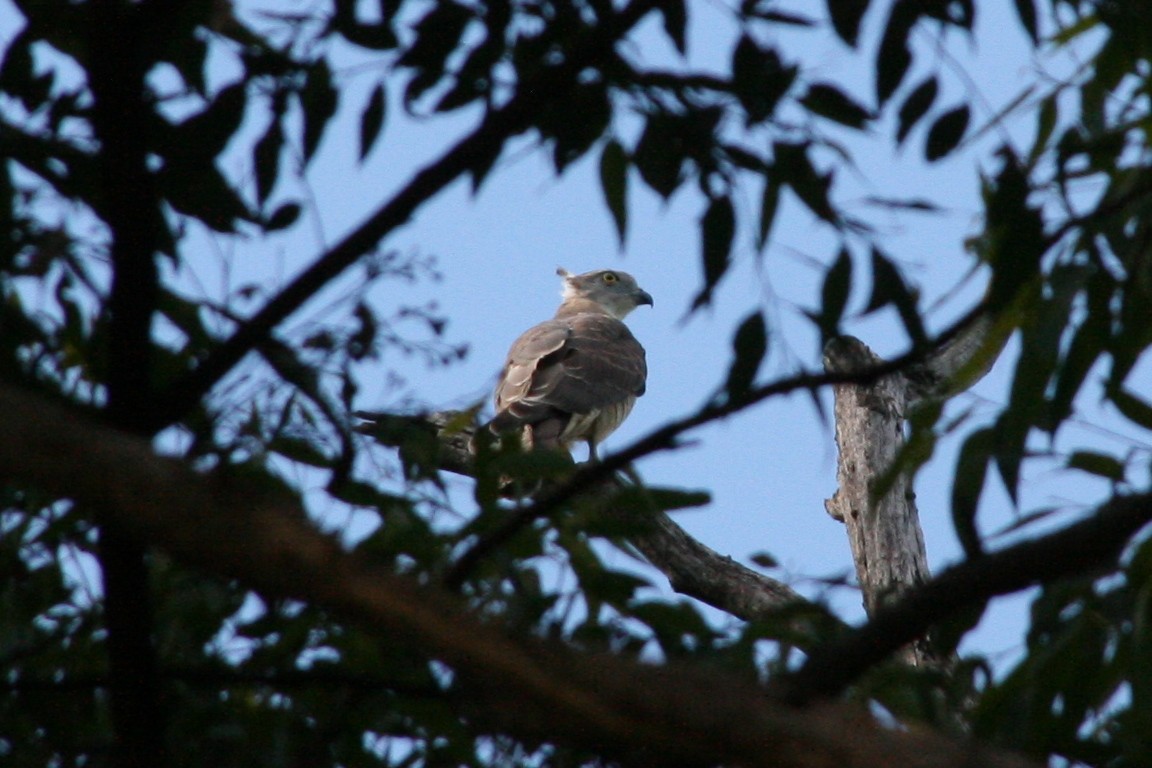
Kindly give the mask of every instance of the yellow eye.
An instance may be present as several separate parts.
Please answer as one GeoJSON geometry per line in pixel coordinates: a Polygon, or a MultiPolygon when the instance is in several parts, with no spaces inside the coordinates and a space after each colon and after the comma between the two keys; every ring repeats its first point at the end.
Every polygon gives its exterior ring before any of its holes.
{"type": "Polygon", "coordinates": [[[618,276],[612,272],[605,272],[602,277],[603,282],[611,284],[616,282],[618,280],[618,276]]]}

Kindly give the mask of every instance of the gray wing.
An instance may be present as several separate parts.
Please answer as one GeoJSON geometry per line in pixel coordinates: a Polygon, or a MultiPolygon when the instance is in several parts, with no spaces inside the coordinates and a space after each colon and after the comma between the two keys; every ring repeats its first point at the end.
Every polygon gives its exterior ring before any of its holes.
{"type": "Polygon", "coordinates": [[[556,418],[566,419],[572,414],[585,414],[635,398],[644,393],[647,369],[644,349],[621,321],[603,314],[587,313],[541,323],[523,334],[512,346],[496,395],[497,415],[492,424],[494,431],[502,432],[556,418]]]}

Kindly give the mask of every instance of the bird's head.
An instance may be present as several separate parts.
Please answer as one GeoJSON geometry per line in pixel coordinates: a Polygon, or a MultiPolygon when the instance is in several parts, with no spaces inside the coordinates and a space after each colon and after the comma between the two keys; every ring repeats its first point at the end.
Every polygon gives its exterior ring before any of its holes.
{"type": "Polygon", "coordinates": [[[615,270],[600,270],[574,275],[563,268],[558,268],[556,273],[564,279],[563,297],[565,302],[580,299],[592,301],[604,308],[607,312],[618,319],[622,319],[636,307],[642,305],[653,305],[653,300],[650,294],[639,287],[636,281],[630,274],[615,270]]]}

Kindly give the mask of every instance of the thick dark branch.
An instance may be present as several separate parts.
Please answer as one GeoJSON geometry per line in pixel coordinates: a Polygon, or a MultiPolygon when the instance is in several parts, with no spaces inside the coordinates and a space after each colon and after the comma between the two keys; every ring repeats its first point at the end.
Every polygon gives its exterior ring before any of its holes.
{"type": "MultiPolygon", "coordinates": [[[[766,618],[786,606],[802,604],[808,602],[787,585],[750,569],[729,557],[719,554],[691,536],[664,512],[653,511],[629,540],[653,565],[667,576],[673,589],[748,621],[766,618]]],[[[460,422],[460,413],[444,412],[415,416],[402,416],[386,413],[357,412],[357,416],[367,422],[356,429],[382,444],[400,448],[402,457],[417,434],[416,445],[423,447],[433,441],[437,448],[435,462],[439,469],[471,477],[475,476],[474,456],[469,449],[471,430],[444,431],[444,426],[460,422]]],[[[456,587],[480,560],[495,550],[524,527],[513,519],[462,555],[444,581],[451,587],[456,587]]],[[[616,484],[601,482],[596,486],[585,486],[586,492],[613,491],[616,484]]]]}
{"type": "Polygon", "coordinates": [[[925,359],[909,367],[903,374],[907,384],[910,407],[914,407],[920,400],[945,398],[968,389],[989,372],[1002,351],[1014,328],[1007,317],[993,316],[982,310],[925,359]]]}
{"type": "Polygon", "coordinates": [[[459,178],[474,170],[488,168],[501,151],[506,141],[527,130],[543,99],[562,99],[583,68],[610,54],[616,43],[658,4],[652,0],[636,0],[602,24],[577,36],[561,65],[544,69],[522,85],[508,103],[490,112],[478,127],[436,161],[419,171],[392,199],[305,270],[205,359],[196,369],[174,385],[148,417],[154,429],[173,423],[189,411],[220,379],[270,335],[274,328],[313,297],[319,290],[379,244],[382,239],[409,220],[416,210],[459,178]]]}
{"type": "MultiPolygon", "coordinates": [[[[91,5],[89,81],[93,96],[92,126],[101,147],[97,165],[102,194],[101,214],[109,228],[112,272],[105,360],[107,371],[107,414],[112,423],[126,430],[148,434],[139,417],[151,401],[152,319],[158,296],[157,256],[164,226],[153,179],[147,165],[145,78],[148,68],[142,49],[145,42],[136,7],[120,0],[103,0],[91,5]]],[[[164,745],[165,719],[160,696],[156,654],[152,641],[152,613],[147,564],[142,543],[116,520],[104,520],[100,528],[98,554],[103,577],[104,607],[111,679],[110,700],[116,742],[111,764],[122,767],[160,765],[166,762],[164,745]]]]}
{"type": "Polygon", "coordinates": [[[761,689],[717,672],[672,665],[641,665],[611,656],[586,655],[532,638],[515,639],[469,614],[447,594],[354,557],[311,525],[296,500],[275,489],[257,488],[221,474],[199,475],[177,461],[154,456],[148,441],[90,423],[35,396],[0,385],[0,475],[96,506],[186,563],[241,582],[268,595],[303,599],[451,665],[472,721],[498,732],[598,751],[625,764],[682,766],[728,764],[754,766],[959,768],[972,765],[1005,768],[1030,765],[1018,757],[922,730],[905,732],[880,728],[865,712],[831,704],[801,712],[766,699],[761,689]]]}
{"type": "Polygon", "coordinates": [[[780,693],[795,704],[837,695],[870,668],[904,645],[926,634],[933,626],[969,608],[981,605],[993,597],[1114,566],[1126,543],[1152,520],[1152,493],[1112,499],[1083,520],[1058,531],[952,567],[921,586],[905,593],[897,602],[881,607],[870,621],[839,640],[812,650],[804,666],[791,677],[780,680],[780,693]]]}

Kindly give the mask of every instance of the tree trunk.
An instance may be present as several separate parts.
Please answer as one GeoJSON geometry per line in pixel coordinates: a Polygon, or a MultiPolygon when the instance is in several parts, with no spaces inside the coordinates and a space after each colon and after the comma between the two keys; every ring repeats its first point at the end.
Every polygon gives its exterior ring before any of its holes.
{"type": "MultiPolygon", "coordinates": [[[[930,575],[915,499],[908,477],[901,473],[891,479],[883,495],[877,498],[874,490],[887,476],[904,444],[904,426],[909,399],[906,376],[897,372],[868,383],[847,383],[834,386],[836,437],[839,452],[837,473],[838,489],[824,505],[831,516],[845,524],[866,612],[871,617],[884,602],[897,598],[903,591],[927,581],[930,575]]],[[[861,341],[850,336],[832,340],[825,348],[825,368],[830,372],[850,374],[869,370],[884,362],[861,341]]],[[[905,654],[907,662],[921,666],[930,659],[927,647],[912,647],[905,654]]]]}
{"type": "MultiPolygon", "coordinates": [[[[838,447],[837,491],[824,505],[829,515],[845,524],[866,612],[872,618],[881,606],[931,578],[911,479],[903,472],[891,475],[898,456],[905,445],[905,422],[912,409],[930,400],[941,399],[969,387],[989,370],[1007,339],[1006,331],[982,312],[924,360],[882,377],[869,377],[867,373],[886,362],[860,340],[849,336],[834,338],[825,347],[824,362],[827,372],[861,376],[859,381],[834,385],[835,434],[838,447]]],[[[905,650],[905,661],[915,665],[939,663],[925,637],[905,650]]]]}

